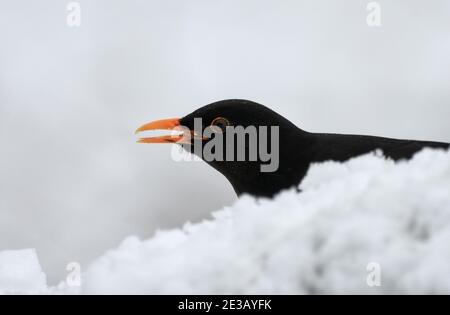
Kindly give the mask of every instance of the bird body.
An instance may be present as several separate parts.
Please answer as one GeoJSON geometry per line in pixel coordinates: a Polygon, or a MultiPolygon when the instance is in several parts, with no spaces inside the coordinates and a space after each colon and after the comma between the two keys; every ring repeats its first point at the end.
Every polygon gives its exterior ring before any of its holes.
{"type": "MultiPolygon", "coordinates": [[[[262,172],[260,166],[265,162],[259,158],[254,161],[246,160],[242,161],[232,160],[204,160],[227,178],[238,195],[247,194],[259,197],[271,197],[283,190],[293,187],[297,187],[305,176],[311,164],[327,161],[335,161],[342,162],[361,155],[380,149],[386,157],[396,161],[404,159],[409,159],[417,152],[425,148],[437,148],[446,149],[450,147],[449,143],[411,140],[403,140],[371,136],[315,133],[304,131],[282,116],[260,104],[245,100],[225,100],[207,105],[180,119],[174,119],[152,122],[139,128],[138,131],[161,129],[173,129],[177,126],[182,126],[195,136],[183,142],[183,138],[163,137],[143,138],[138,142],[151,143],[167,143],[182,142],[184,147],[193,153],[194,142],[199,140],[203,148],[213,139],[199,135],[204,130],[210,126],[221,129],[226,136],[229,126],[257,127],[266,126],[276,126],[278,133],[278,143],[268,145],[273,150],[278,149],[278,164],[276,170],[271,172],[262,172]],[[202,130],[194,130],[194,121],[197,117],[202,119],[202,130]]],[[[231,149],[226,143],[223,147],[224,152],[231,149]]],[[[248,152],[249,148],[247,143],[245,156],[249,156],[248,152]]],[[[272,138],[269,131],[268,140],[272,138]]],[[[258,141],[262,134],[258,133],[258,141]]]]}

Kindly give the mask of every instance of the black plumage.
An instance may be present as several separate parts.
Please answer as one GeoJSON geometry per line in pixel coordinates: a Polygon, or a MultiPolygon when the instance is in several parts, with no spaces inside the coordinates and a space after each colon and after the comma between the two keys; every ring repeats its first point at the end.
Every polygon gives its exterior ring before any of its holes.
{"type": "MultiPolygon", "coordinates": [[[[245,100],[224,100],[207,105],[180,119],[178,123],[194,131],[194,118],[201,118],[203,123],[202,128],[206,128],[219,117],[224,119],[230,126],[279,126],[279,168],[274,172],[261,172],[260,166],[264,161],[205,161],[210,165],[223,174],[229,181],[238,195],[245,194],[261,197],[271,197],[284,189],[298,186],[306,174],[311,164],[326,161],[345,161],[372,151],[381,150],[386,157],[395,160],[409,159],[417,152],[427,147],[434,148],[449,149],[449,143],[409,140],[402,140],[371,136],[315,133],[311,133],[299,128],[288,120],[270,109],[260,104],[245,100]]],[[[193,145],[185,144],[185,148],[192,151],[193,145]]],[[[201,141],[205,145],[209,140],[205,139],[201,141]]],[[[228,150],[225,144],[224,151],[228,150]]],[[[223,132],[226,136],[226,128],[223,132]]]]}

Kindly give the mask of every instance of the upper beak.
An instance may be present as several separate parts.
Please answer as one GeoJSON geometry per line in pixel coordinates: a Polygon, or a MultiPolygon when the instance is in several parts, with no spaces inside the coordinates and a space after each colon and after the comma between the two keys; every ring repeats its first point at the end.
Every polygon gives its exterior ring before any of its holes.
{"type": "MultiPolygon", "coordinates": [[[[180,118],[173,118],[171,119],[166,119],[154,121],[148,123],[143,125],[136,130],[136,133],[152,130],[165,130],[176,131],[180,125],[180,118]]],[[[180,134],[176,134],[163,136],[153,137],[141,138],[136,142],[141,143],[184,143],[189,144],[188,139],[185,138],[185,134],[184,133],[180,134]]]]}

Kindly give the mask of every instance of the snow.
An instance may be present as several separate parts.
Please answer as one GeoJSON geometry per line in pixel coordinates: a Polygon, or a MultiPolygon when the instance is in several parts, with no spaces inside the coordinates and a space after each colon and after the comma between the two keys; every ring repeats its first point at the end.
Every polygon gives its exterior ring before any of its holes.
{"type": "MultiPolygon", "coordinates": [[[[213,219],[194,224],[186,223],[182,228],[157,232],[152,238],[146,240],[130,237],[124,240],[118,248],[109,251],[94,261],[83,274],[83,282],[79,292],[87,294],[101,293],[216,294],[338,294],[351,293],[374,294],[401,294],[450,293],[450,188],[450,152],[427,149],[416,155],[412,160],[395,163],[375,153],[353,159],[345,163],[329,162],[312,166],[301,186],[302,192],[288,191],[282,193],[274,200],[256,200],[248,196],[242,197],[233,205],[211,214],[213,219]]],[[[1,252],[0,257],[0,292],[44,292],[45,280],[34,252],[29,250],[22,252],[1,252]]],[[[66,293],[63,284],[56,288],[48,288],[51,293],[66,293]]]]}
{"type": "Polygon", "coordinates": [[[9,250],[0,252],[0,294],[28,293],[32,294],[43,293],[47,292],[46,275],[42,272],[35,249],[25,249],[23,250],[9,250]]]}

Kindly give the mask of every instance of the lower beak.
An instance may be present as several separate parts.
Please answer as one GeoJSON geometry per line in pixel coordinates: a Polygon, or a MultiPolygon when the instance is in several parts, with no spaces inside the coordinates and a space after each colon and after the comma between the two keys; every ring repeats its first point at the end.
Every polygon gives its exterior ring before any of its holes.
{"type": "MultiPolygon", "coordinates": [[[[143,125],[136,130],[136,134],[144,131],[159,130],[182,131],[180,124],[180,118],[173,118],[171,119],[166,119],[154,121],[148,123],[143,125]]],[[[189,139],[186,139],[185,134],[181,133],[182,134],[176,134],[161,136],[153,137],[141,138],[136,142],[141,143],[173,143],[190,144],[189,139]]]]}

